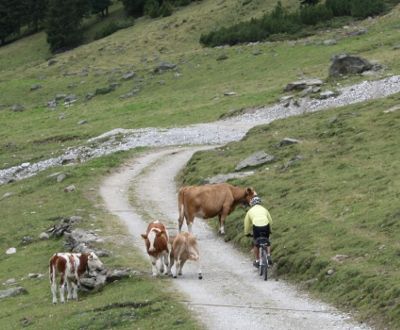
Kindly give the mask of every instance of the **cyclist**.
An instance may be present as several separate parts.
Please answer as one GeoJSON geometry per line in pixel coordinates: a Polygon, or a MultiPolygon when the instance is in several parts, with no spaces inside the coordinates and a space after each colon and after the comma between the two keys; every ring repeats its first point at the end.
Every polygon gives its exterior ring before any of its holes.
{"type": "Polygon", "coordinates": [[[270,214],[266,208],[261,205],[261,200],[259,196],[254,196],[250,201],[250,208],[247,212],[244,221],[244,232],[246,236],[253,236],[253,252],[255,257],[255,261],[253,263],[254,267],[259,267],[259,250],[257,246],[256,241],[258,237],[265,236],[268,238],[267,255],[268,264],[272,265],[272,259],[270,254],[271,248],[269,241],[269,237],[271,233],[271,229],[272,219],[270,214]],[[252,235],[250,234],[252,229],[252,235]]]}

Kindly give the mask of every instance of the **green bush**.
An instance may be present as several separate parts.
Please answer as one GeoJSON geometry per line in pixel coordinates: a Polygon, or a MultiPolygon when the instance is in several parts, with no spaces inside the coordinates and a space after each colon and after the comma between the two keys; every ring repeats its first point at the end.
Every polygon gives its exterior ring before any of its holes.
{"type": "Polygon", "coordinates": [[[97,40],[105,37],[121,29],[129,27],[133,25],[133,20],[131,19],[125,19],[127,20],[115,21],[111,22],[98,31],[95,35],[94,39],[97,40]]]}
{"type": "Polygon", "coordinates": [[[335,17],[340,16],[350,16],[351,14],[351,0],[326,0],[326,4],[325,2],[326,7],[330,9],[335,17]]]}
{"type": "Polygon", "coordinates": [[[315,25],[320,22],[323,21],[327,21],[333,18],[333,14],[332,10],[328,7],[322,4],[314,6],[302,6],[300,9],[300,14],[299,12],[300,18],[302,23],[306,25],[315,25]]]}
{"type": "Polygon", "coordinates": [[[358,18],[365,18],[369,16],[373,16],[381,14],[385,9],[385,5],[383,1],[381,0],[352,0],[351,5],[351,16],[358,18]]]}
{"type": "Polygon", "coordinates": [[[158,1],[156,0],[146,0],[144,7],[144,14],[150,16],[151,18],[155,18],[160,16],[160,6],[158,1]]]}

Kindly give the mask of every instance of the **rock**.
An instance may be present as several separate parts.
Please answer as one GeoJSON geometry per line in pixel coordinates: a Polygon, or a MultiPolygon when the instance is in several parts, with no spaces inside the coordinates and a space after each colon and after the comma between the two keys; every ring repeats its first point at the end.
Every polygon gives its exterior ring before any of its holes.
{"type": "Polygon", "coordinates": [[[72,94],[65,96],[64,101],[66,103],[72,103],[77,101],[77,98],[75,94],[72,94]]]}
{"type": "Polygon", "coordinates": [[[57,93],[59,94],[56,94],[55,98],[56,102],[59,101],[64,100],[67,96],[68,95],[61,93],[57,93]]]}
{"type": "Polygon", "coordinates": [[[166,62],[162,62],[155,68],[154,68],[153,72],[156,73],[161,73],[166,71],[175,69],[176,68],[176,64],[166,62]]]}
{"type": "Polygon", "coordinates": [[[323,84],[322,80],[318,79],[303,79],[305,80],[295,81],[290,83],[286,86],[284,90],[285,92],[297,90],[303,90],[309,87],[319,86],[323,84]]]}
{"type": "Polygon", "coordinates": [[[11,278],[7,280],[2,284],[5,285],[13,285],[17,283],[17,282],[15,278],[11,278]]]}
{"type": "Polygon", "coordinates": [[[14,195],[15,194],[11,192],[8,192],[4,193],[4,194],[0,199],[1,200],[8,198],[14,195]]]}
{"type": "Polygon", "coordinates": [[[342,262],[350,257],[348,255],[344,255],[338,254],[331,258],[331,260],[338,262],[342,262]]]}
{"type": "Polygon", "coordinates": [[[325,273],[329,276],[330,276],[334,274],[335,272],[335,270],[334,269],[330,269],[325,273]]]}
{"type": "Polygon", "coordinates": [[[35,84],[30,87],[30,91],[35,91],[43,87],[39,84],[35,84]]]}
{"type": "Polygon", "coordinates": [[[23,105],[19,104],[15,104],[11,107],[11,111],[16,112],[22,112],[26,109],[25,108],[23,105]]]}
{"type": "Polygon", "coordinates": [[[88,100],[92,99],[95,95],[95,93],[89,92],[88,92],[85,97],[86,100],[88,100]]]}
{"type": "Polygon", "coordinates": [[[49,239],[49,235],[47,233],[43,232],[39,234],[39,239],[42,240],[47,240],[49,239]]]}
{"type": "Polygon", "coordinates": [[[95,276],[86,277],[86,276],[81,278],[80,281],[80,285],[81,285],[80,289],[84,291],[97,291],[101,289],[106,283],[106,279],[107,279],[106,275],[105,275],[97,273],[93,275],[95,276]]]}
{"type": "Polygon", "coordinates": [[[86,120],[80,120],[77,124],[79,125],[83,125],[88,123],[88,121],[86,120]]]}
{"type": "Polygon", "coordinates": [[[334,45],[338,44],[337,43],[337,40],[335,39],[328,39],[323,41],[323,45],[329,46],[334,45]]]}
{"type": "Polygon", "coordinates": [[[385,113],[390,113],[400,110],[400,105],[395,105],[397,106],[394,106],[388,109],[383,111],[385,113]]]}
{"type": "Polygon", "coordinates": [[[253,51],[252,54],[252,55],[257,56],[262,54],[262,51],[259,49],[257,49],[253,51]]]}
{"type": "Polygon", "coordinates": [[[229,92],[224,92],[224,96],[235,96],[236,94],[236,93],[232,91],[227,91],[229,92]]]}
{"type": "Polygon", "coordinates": [[[48,66],[51,66],[57,63],[57,60],[53,59],[50,59],[48,62],[48,66]]]}
{"type": "MultiPolygon", "coordinates": [[[[99,88],[96,89],[94,94],[97,95],[104,95],[109,93],[115,90],[114,89],[114,88],[110,86],[107,87],[99,88]]],[[[87,95],[86,98],[87,100],[87,95]]]]}
{"type": "Polygon", "coordinates": [[[29,273],[28,276],[28,278],[33,279],[37,278],[41,278],[45,275],[38,273],[29,273]]]}
{"type": "Polygon", "coordinates": [[[21,241],[21,244],[24,245],[28,245],[32,243],[33,242],[33,238],[30,236],[24,236],[21,241]]]}
{"type": "Polygon", "coordinates": [[[232,173],[224,174],[220,174],[203,180],[203,183],[207,184],[222,183],[232,179],[243,178],[254,174],[256,172],[252,171],[245,171],[247,172],[232,173]]]}
{"type": "Polygon", "coordinates": [[[133,97],[139,93],[137,92],[141,91],[137,88],[138,89],[133,89],[132,91],[122,95],[121,94],[119,98],[121,99],[125,99],[133,97]]]}
{"type": "Polygon", "coordinates": [[[360,29],[358,30],[350,31],[345,34],[348,36],[357,36],[365,34],[369,31],[365,29],[360,29]]]}
{"type": "Polygon", "coordinates": [[[124,80],[128,80],[132,79],[135,75],[135,72],[131,71],[130,71],[126,73],[122,76],[122,78],[120,79],[124,80]]]}
{"type": "Polygon", "coordinates": [[[71,193],[69,192],[74,192],[76,189],[77,188],[73,185],[70,185],[64,188],[64,192],[71,193]]]}
{"type": "Polygon", "coordinates": [[[337,77],[342,75],[355,74],[359,74],[365,71],[371,70],[373,66],[370,62],[363,58],[356,56],[345,54],[341,54],[332,57],[332,63],[329,69],[329,76],[333,77],[337,77]]]}
{"type": "Polygon", "coordinates": [[[257,166],[262,164],[269,163],[275,160],[275,157],[264,152],[264,151],[260,151],[251,155],[242,161],[235,167],[235,171],[239,171],[244,168],[248,167],[257,166]]]}
{"type": "Polygon", "coordinates": [[[67,174],[62,173],[58,175],[56,179],[57,182],[59,183],[65,180],[67,176],[65,175],[67,174]]]}
{"type": "Polygon", "coordinates": [[[285,146],[299,143],[300,141],[296,139],[292,138],[289,138],[287,137],[283,139],[277,144],[277,147],[281,147],[285,146]]]}
{"type": "Polygon", "coordinates": [[[222,54],[218,56],[216,60],[218,61],[222,61],[228,59],[228,56],[226,54],[222,54]]]}
{"type": "Polygon", "coordinates": [[[52,109],[56,108],[57,104],[57,101],[54,99],[47,102],[47,107],[52,108],[52,109]]]}
{"type": "Polygon", "coordinates": [[[17,248],[12,247],[8,249],[7,249],[5,253],[8,255],[15,254],[17,250],[15,249],[17,248]]]}
{"type": "Polygon", "coordinates": [[[106,274],[106,282],[109,283],[116,281],[121,280],[124,278],[127,278],[131,277],[132,273],[132,271],[128,268],[124,269],[120,269],[108,270],[106,274]]]}
{"type": "Polygon", "coordinates": [[[14,287],[16,288],[11,288],[4,290],[0,290],[0,299],[6,298],[9,297],[16,296],[21,294],[25,294],[27,293],[26,289],[25,289],[21,287],[14,287]]]}
{"type": "Polygon", "coordinates": [[[329,91],[325,91],[320,93],[318,98],[321,99],[327,99],[333,97],[337,97],[338,95],[338,93],[333,91],[327,90],[329,91]]]}

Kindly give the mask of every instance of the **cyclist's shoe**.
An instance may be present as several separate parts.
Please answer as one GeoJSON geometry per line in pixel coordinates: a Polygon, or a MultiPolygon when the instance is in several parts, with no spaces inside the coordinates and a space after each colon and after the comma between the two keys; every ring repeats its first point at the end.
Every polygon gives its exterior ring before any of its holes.
{"type": "Polygon", "coordinates": [[[267,256],[267,261],[270,266],[274,265],[273,264],[273,262],[271,256],[267,256]]]}
{"type": "Polygon", "coordinates": [[[259,268],[259,261],[255,261],[254,260],[253,265],[255,268],[259,268]]]}

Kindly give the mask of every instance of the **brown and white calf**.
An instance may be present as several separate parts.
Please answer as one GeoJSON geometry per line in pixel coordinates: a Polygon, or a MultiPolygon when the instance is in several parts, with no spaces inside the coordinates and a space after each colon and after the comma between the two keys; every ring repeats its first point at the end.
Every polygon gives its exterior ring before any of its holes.
{"type": "Polygon", "coordinates": [[[153,276],[157,276],[160,273],[170,274],[169,257],[169,249],[168,245],[169,241],[169,237],[168,232],[166,228],[161,222],[157,220],[149,224],[146,231],[146,234],[141,234],[145,242],[147,252],[151,260],[152,268],[152,272],[153,276]],[[160,264],[160,269],[158,269],[157,264],[158,260],[160,264]]]}
{"type": "Polygon", "coordinates": [[[173,240],[172,247],[170,257],[170,267],[172,268],[175,261],[175,271],[173,274],[174,279],[178,275],[182,275],[182,269],[186,261],[189,260],[196,261],[198,268],[198,278],[202,280],[202,273],[200,264],[199,259],[199,252],[197,244],[197,239],[193,234],[186,232],[180,232],[173,240]]]}
{"type": "Polygon", "coordinates": [[[53,303],[57,304],[57,275],[60,275],[60,285],[59,290],[61,303],[65,302],[64,296],[65,288],[65,283],[67,288],[67,300],[73,299],[78,300],[77,290],[78,291],[80,277],[86,272],[104,268],[103,264],[94,252],[89,253],[56,253],[50,258],[49,265],[49,273],[53,303]]]}

